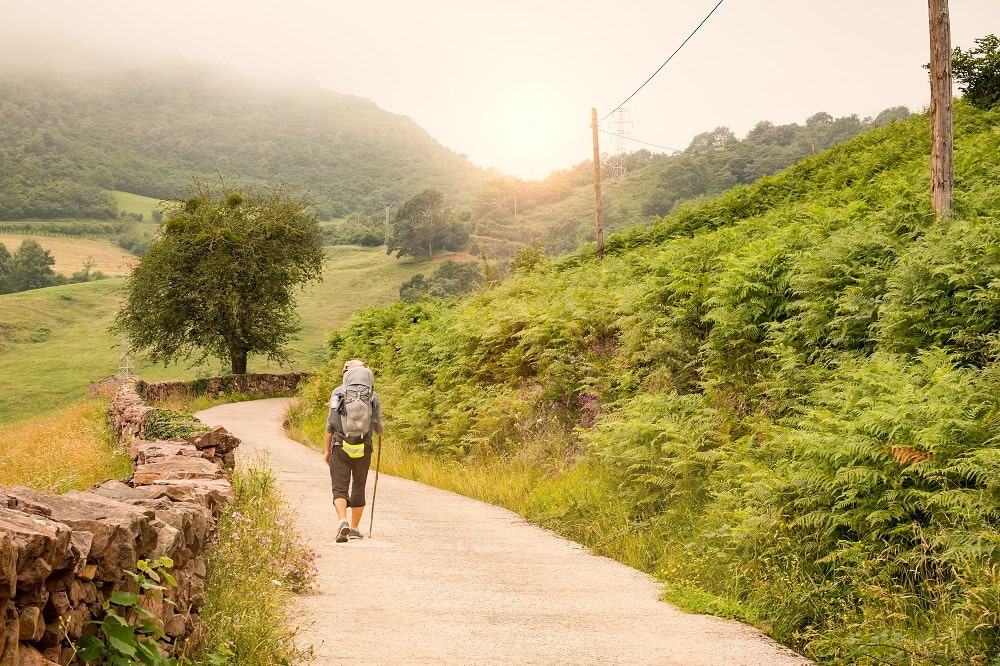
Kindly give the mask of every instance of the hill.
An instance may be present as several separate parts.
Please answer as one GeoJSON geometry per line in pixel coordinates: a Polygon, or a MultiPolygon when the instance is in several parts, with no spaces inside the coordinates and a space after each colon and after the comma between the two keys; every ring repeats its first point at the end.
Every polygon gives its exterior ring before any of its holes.
{"type": "Polygon", "coordinates": [[[159,199],[181,197],[192,178],[215,179],[219,172],[254,183],[286,184],[301,190],[323,220],[356,211],[382,211],[381,200],[401,201],[430,186],[460,198],[478,190],[491,174],[472,165],[467,159],[441,146],[409,118],[386,112],[367,100],[307,86],[282,86],[180,59],[167,62],[114,65],[39,68],[26,64],[0,64],[0,221],[39,218],[113,218],[119,213],[108,192],[117,190],[159,199]]]}
{"type": "Polygon", "coordinates": [[[955,108],[956,217],[939,224],[929,208],[929,133],[925,117],[889,124],[751,184],[675,211],[650,225],[610,236],[603,262],[587,246],[561,259],[523,266],[517,276],[460,302],[403,304],[358,312],[349,326],[331,336],[332,359],[305,391],[316,411],[305,423],[320,423],[323,402],[345,357],[365,357],[377,371],[393,434],[401,447],[441,459],[449,483],[480,471],[495,483],[469,483],[484,500],[500,501],[594,549],[661,577],[673,599],[698,610],[742,617],[825,664],[992,664],[1000,650],[998,575],[1000,568],[1000,241],[995,156],[1000,149],[1000,108],[984,112],[959,101],[955,108]]]}

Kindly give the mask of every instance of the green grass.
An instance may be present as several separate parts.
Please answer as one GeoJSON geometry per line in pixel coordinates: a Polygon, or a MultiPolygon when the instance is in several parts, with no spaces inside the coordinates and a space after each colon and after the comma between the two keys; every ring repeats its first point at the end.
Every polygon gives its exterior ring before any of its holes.
{"type": "MultiPolygon", "coordinates": [[[[90,385],[118,372],[121,357],[120,338],[107,332],[122,298],[123,277],[88,283],[68,285],[0,296],[0,424],[10,423],[61,409],[87,395],[90,385]]],[[[428,270],[428,265],[388,257],[381,248],[330,247],[323,282],[310,285],[300,294],[298,309],[303,329],[290,348],[290,361],[286,368],[251,357],[249,372],[311,371],[325,360],[325,339],[329,332],[345,324],[356,309],[373,305],[385,305],[398,299],[398,287],[416,273],[428,270]]],[[[189,379],[228,373],[228,367],[214,360],[191,368],[186,362],[169,366],[152,365],[137,357],[134,373],[146,380],[189,379]]]]}
{"type": "Polygon", "coordinates": [[[436,266],[410,259],[397,259],[386,254],[384,248],[365,248],[353,246],[327,247],[327,259],[322,282],[308,285],[300,295],[298,311],[301,318],[302,331],[292,346],[294,357],[294,369],[303,371],[312,370],[326,360],[325,341],[330,332],[346,324],[355,311],[364,307],[385,305],[399,300],[399,287],[415,275],[436,270],[436,266]]]}
{"type": "Polygon", "coordinates": [[[111,191],[110,193],[116,201],[119,210],[128,214],[139,214],[143,215],[143,221],[152,221],[153,211],[157,210],[161,200],[153,198],[121,191],[111,191]]]}

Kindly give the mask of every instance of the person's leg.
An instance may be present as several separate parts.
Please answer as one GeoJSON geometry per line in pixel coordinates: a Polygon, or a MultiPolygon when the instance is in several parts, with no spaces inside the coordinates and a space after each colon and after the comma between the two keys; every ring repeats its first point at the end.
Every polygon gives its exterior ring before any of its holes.
{"type": "Polygon", "coordinates": [[[358,530],[361,519],[363,514],[364,506],[351,506],[351,518],[350,522],[352,530],[358,530]]]}
{"type": "Polygon", "coordinates": [[[372,455],[367,453],[360,458],[351,459],[351,486],[349,500],[349,504],[351,511],[351,526],[352,530],[358,530],[365,506],[365,488],[372,455]]]}
{"type": "Polygon", "coordinates": [[[341,448],[335,447],[332,451],[330,461],[330,473],[334,507],[340,524],[338,528],[336,542],[341,543],[347,541],[349,528],[347,519],[348,497],[351,478],[351,471],[350,458],[344,454],[341,448]]]}
{"type": "Polygon", "coordinates": [[[346,520],[347,516],[347,499],[338,497],[333,501],[338,520],[346,520]]]}

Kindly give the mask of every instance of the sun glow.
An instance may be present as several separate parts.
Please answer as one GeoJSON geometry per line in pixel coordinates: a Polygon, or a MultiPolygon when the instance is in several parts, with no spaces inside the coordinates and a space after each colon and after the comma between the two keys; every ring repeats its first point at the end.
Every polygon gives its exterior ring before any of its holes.
{"type": "Polygon", "coordinates": [[[496,167],[508,174],[525,179],[543,179],[554,170],[568,167],[573,161],[574,136],[586,129],[590,109],[573,109],[553,91],[537,88],[509,88],[503,95],[496,98],[488,117],[488,129],[494,137],[493,153],[497,155],[496,167]]]}

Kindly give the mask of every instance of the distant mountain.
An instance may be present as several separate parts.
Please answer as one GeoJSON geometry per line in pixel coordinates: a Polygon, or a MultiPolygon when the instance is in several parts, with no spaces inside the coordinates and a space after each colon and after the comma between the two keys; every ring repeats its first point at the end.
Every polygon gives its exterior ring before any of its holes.
{"type": "Polygon", "coordinates": [[[120,190],[162,199],[182,196],[192,177],[215,179],[218,172],[245,183],[289,185],[314,204],[321,220],[358,211],[381,211],[381,200],[402,201],[428,187],[442,190],[457,201],[471,199],[496,172],[484,171],[437,142],[407,117],[389,113],[368,100],[298,84],[290,87],[253,79],[222,69],[180,59],[170,62],[123,69],[104,67],[99,71],[61,71],[5,67],[0,74],[0,219],[80,217],[105,218],[118,214],[106,190],[120,190]]]}

